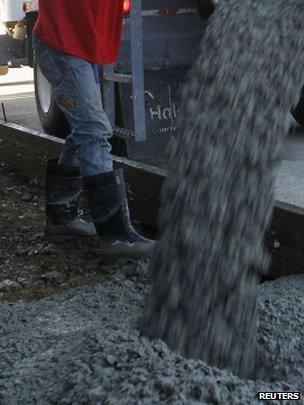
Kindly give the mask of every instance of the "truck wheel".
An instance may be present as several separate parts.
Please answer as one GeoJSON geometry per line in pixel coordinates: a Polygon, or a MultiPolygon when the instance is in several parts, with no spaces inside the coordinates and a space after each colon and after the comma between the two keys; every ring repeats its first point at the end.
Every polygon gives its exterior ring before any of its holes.
{"type": "Polygon", "coordinates": [[[202,18],[208,20],[208,19],[213,13],[215,9],[216,5],[218,1],[216,0],[199,0],[199,12],[202,18]]]}
{"type": "Polygon", "coordinates": [[[48,134],[64,138],[70,133],[70,128],[69,124],[60,110],[53,96],[53,92],[51,84],[48,81],[39,68],[35,62],[34,64],[34,77],[35,93],[36,103],[38,114],[43,130],[48,134]]]}
{"type": "Polygon", "coordinates": [[[297,104],[292,107],[291,112],[292,116],[301,127],[304,128],[304,85],[301,90],[301,93],[298,101],[297,104]]]}

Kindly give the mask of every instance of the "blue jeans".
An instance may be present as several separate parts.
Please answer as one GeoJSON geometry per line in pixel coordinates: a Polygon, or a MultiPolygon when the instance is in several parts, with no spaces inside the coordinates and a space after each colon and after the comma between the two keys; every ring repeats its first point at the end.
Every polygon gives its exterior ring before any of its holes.
{"type": "Polygon", "coordinates": [[[35,35],[34,40],[34,51],[37,64],[44,75],[52,85],[55,99],[70,125],[72,130],[71,134],[66,139],[65,144],[60,158],[58,163],[67,166],[72,166],[79,165],[81,173],[83,177],[90,176],[113,170],[113,165],[111,155],[111,146],[108,140],[112,135],[112,128],[103,108],[98,74],[96,70],[97,66],[89,62],[57,50],[45,43],[35,35]]]}

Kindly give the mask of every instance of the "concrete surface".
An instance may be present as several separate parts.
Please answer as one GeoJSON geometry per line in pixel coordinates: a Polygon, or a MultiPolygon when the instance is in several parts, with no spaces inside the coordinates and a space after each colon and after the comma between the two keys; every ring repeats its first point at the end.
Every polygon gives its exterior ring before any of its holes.
{"type": "MultiPolygon", "coordinates": [[[[13,122],[23,125],[29,128],[41,131],[42,130],[37,113],[34,93],[33,74],[33,70],[27,67],[16,69],[10,69],[8,75],[4,76],[0,76],[0,103],[4,104],[7,120],[13,122]]],[[[283,149],[283,161],[278,171],[276,186],[276,200],[300,207],[304,209],[304,132],[295,126],[294,122],[291,117],[290,123],[293,128],[283,149]]],[[[0,109],[0,117],[3,118],[2,109],[0,109]]]]}
{"type": "MultiPolygon", "coordinates": [[[[4,76],[0,76],[0,103],[3,103],[5,110],[7,121],[18,123],[32,129],[41,131],[42,130],[37,113],[34,93],[33,74],[33,69],[26,67],[21,68],[9,69],[9,73],[4,76]]],[[[3,119],[2,107],[0,110],[0,117],[3,119]]]]}

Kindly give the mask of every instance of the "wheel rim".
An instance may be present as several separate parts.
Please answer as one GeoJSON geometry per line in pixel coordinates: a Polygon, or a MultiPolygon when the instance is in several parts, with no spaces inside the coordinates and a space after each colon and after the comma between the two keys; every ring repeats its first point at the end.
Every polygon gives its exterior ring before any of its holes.
{"type": "Polygon", "coordinates": [[[42,111],[46,114],[49,112],[51,104],[52,96],[52,86],[43,74],[38,66],[37,67],[37,84],[36,82],[37,87],[39,100],[42,111]]]}

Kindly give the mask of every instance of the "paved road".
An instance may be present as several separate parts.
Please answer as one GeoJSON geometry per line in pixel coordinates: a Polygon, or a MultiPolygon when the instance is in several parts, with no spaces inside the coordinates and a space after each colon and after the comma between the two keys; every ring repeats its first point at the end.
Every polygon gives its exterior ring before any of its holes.
{"type": "MultiPolygon", "coordinates": [[[[8,74],[4,76],[0,76],[0,103],[4,104],[7,120],[11,122],[16,122],[29,128],[41,131],[42,129],[37,115],[34,92],[33,77],[33,70],[27,67],[26,68],[10,69],[8,74]]],[[[0,118],[3,119],[2,108],[0,111],[0,118]]]]}

